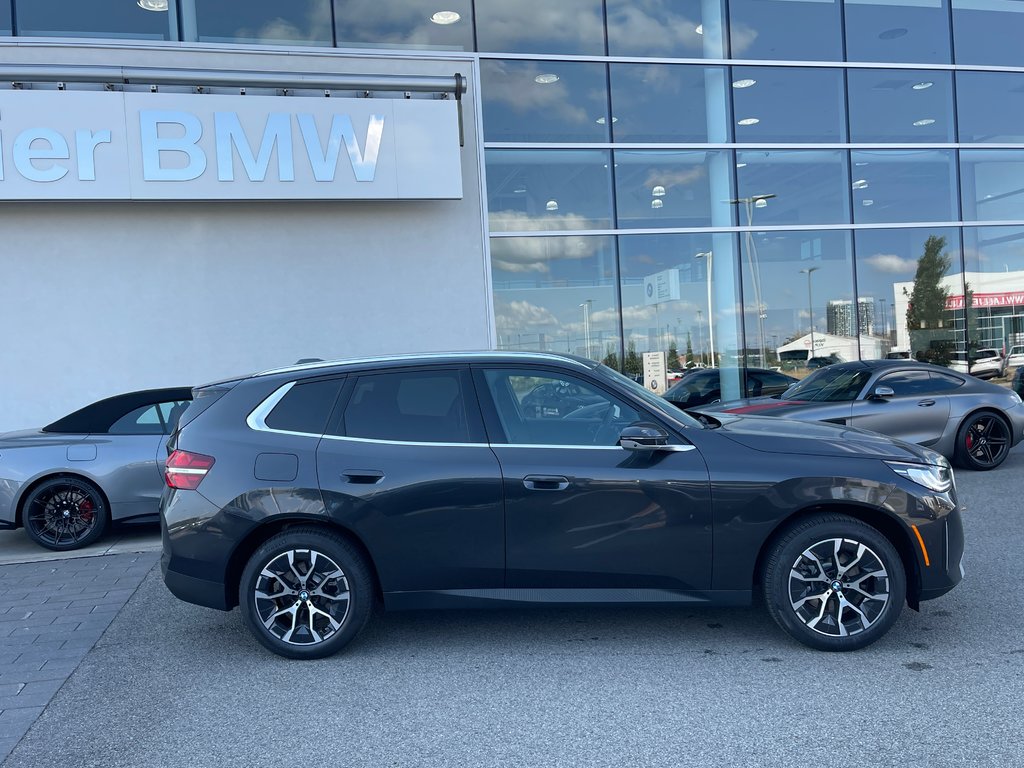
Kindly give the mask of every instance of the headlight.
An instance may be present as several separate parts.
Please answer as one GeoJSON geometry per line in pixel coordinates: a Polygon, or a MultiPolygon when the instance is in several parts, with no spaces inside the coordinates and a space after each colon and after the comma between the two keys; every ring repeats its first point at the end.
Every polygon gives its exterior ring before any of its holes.
{"type": "Polygon", "coordinates": [[[942,493],[949,491],[953,487],[954,481],[952,471],[947,463],[941,465],[919,464],[888,461],[886,464],[895,472],[926,488],[935,492],[942,493]]]}
{"type": "Polygon", "coordinates": [[[1011,397],[1012,401],[1016,404],[1020,404],[1022,402],[1022,398],[1020,396],[1016,391],[1010,390],[1011,397]]]}

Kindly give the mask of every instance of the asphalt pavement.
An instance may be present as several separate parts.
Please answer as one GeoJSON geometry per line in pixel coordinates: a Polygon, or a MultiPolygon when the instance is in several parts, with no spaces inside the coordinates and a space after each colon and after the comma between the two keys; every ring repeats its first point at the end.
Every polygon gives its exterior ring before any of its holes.
{"type": "Polygon", "coordinates": [[[1018,447],[1001,469],[986,473],[958,472],[958,488],[966,503],[967,575],[960,587],[916,612],[906,609],[891,633],[873,646],[852,654],[826,654],[799,647],[778,631],[762,609],[590,608],[380,614],[345,654],[317,662],[288,661],[272,655],[248,635],[237,612],[226,614],[181,603],[164,589],[157,567],[151,571],[4,762],[4,768],[79,766],[418,766],[909,766],[1022,766],[1024,679],[1024,591],[1018,589],[1017,559],[1024,546],[1024,447],[1018,447]]]}

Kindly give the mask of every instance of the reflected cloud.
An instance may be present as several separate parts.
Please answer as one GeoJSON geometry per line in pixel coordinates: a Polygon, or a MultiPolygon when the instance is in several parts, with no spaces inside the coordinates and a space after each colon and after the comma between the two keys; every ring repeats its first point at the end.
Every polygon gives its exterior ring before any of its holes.
{"type": "MultiPolygon", "coordinates": [[[[683,53],[702,53],[706,42],[715,47],[714,38],[719,35],[717,24],[705,23],[698,12],[693,15],[675,11],[666,0],[634,0],[628,3],[617,3],[607,11],[610,41],[613,55],[640,54],[647,56],[659,56],[678,57],[683,53]],[[704,36],[697,32],[697,26],[702,26],[704,36]]],[[[737,57],[751,46],[757,37],[758,32],[745,24],[735,23],[731,30],[733,56],[737,57]]]]}
{"type": "Polygon", "coordinates": [[[555,315],[549,310],[526,301],[512,301],[506,303],[502,302],[497,304],[495,309],[496,325],[500,328],[517,328],[547,326],[558,327],[559,322],[555,315]]]}
{"type": "Polygon", "coordinates": [[[599,2],[592,4],[590,8],[583,11],[578,3],[549,2],[545,0],[517,0],[513,2],[499,0],[485,4],[479,2],[476,8],[481,50],[512,51],[519,49],[523,40],[543,40],[545,49],[572,48],[574,52],[593,49],[594,41],[604,39],[604,25],[599,2]]]}
{"type": "Polygon", "coordinates": [[[706,177],[707,173],[705,166],[702,165],[687,169],[660,170],[656,168],[650,170],[642,186],[650,189],[656,185],[660,185],[669,188],[680,186],[687,186],[706,177]]]}
{"type": "Polygon", "coordinates": [[[550,272],[550,262],[557,260],[577,260],[592,257],[599,246],[595,238],[566,236],[554,238],[543,237],[529,238],[496,238],[491,240],[492,268],[513,273],[538,273],[545,274],[550,272]]]}
{"type": "Polygon", "coordinates": [[[489,216],[491,231],[506,232],[557,231],[565,231],[595,229],[599,228],[596,222],[584,216],[570,212],[555,214],[551,213],[535,214],[513,210],[492,211],[489,216]]]}
{"type": "Polygon", "coordinates": [[[294,19],[290,20],[283,17],[277,17],[256,28],[242,27],[234,34],[241,39],[254,39],[272,41],[287,41],[330,45],[333,38],[331,12],[330,5],[326,3],[319,3],[310,7],[307,14],[306,23],[300,27],[294,19]]]}
{"type": "MultiPolygon", "coordinates": [[[[574,124],[589,124],[593,119],[584,108],[573,104],[573,96],[565,80],[538,85],[534,79],[549,70],[537,62],[496,62],[487,62],[488,75],[486,79],[486,98],[488,102],[500,104],[520,114],[544,111],[547,118],[556,118],[561,121],[574,124]]],[[[599,97],[604,98],[603,92],[599,97]]]]}
{"type": "Polygon", "coordinates": [[[915,273],[917,264],[916,259],[904,258],[894,254],[876,254],[869,257],[864,260],[868,265],[881,272],[895,274],[915,273]]]}

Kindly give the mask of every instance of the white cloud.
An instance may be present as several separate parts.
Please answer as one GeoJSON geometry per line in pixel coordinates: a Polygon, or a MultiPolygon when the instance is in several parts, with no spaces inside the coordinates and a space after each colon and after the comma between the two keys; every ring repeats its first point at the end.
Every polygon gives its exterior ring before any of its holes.
{"type": "MultiPolygon", "coordinates": [[[[559,236],[561,237],[495,238],[491,240],[492,265],[497,269],[517,273],[529,272],[546,273],[550,271],[549,262],[566,259],[579,260],[592,256],[599,245],[599,238],[579,236],[559,236]]],[[[538,216],[516,211],[499,211],[490,214],[491,231],[526,231],[581,230],[595,228],[589,219],[572,213],[538,216]]]]}
{"type": "Polygon", "coordinates": [[[527,301],[513,301],[505,303],[501,303],[496,306],[495,313],[497,327],[504,330],[509,329],[535,328],[545,326],[555,328],[559,327],[559,321],[553,313],[546,308],[535,305],[527,301]]]}
{"type": "Polygon", "coordinates": [[[916,272],[917,260],[910,258],[903,258],[893,254],[875,254],[864,260],[868,265],[881,272],[902,275],[908,272],[912,274],[916,272]]]}

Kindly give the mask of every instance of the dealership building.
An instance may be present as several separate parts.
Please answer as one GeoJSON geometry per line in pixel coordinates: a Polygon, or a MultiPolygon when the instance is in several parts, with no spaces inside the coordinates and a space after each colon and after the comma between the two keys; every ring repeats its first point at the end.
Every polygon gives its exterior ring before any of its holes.
{"type": "Polygon", "coordinates": [[[1024,5],[1014,0],[447,0],[236,2],[225,0],[0,0],[0,307],[6,350],[0,430],[38,425],[99,397],[138,388],[195,384],[305,359],[486,348],[572,352],[632,371],[642,351],[676,351],[683,362],[722,365],[725,395],[739,394],[743,365],[780,365],[779,351],[849,336],[848,349],[865,358],[919,343],[961,350],[1009,346],[1024,329],[1024,169],[1024,5]],[[941,298],[925,334],[906,328],[916,281],[933,281],[941,298]]]}

